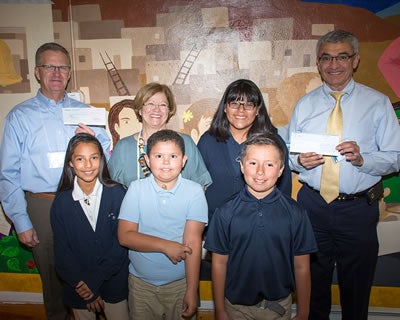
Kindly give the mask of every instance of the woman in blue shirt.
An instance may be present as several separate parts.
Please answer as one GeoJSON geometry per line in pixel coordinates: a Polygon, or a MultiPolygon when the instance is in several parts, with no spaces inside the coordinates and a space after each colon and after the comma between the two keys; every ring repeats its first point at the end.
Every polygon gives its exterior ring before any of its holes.
{"type": "MultiPolygon", "coordinates": [[[[243,176],[240,170],[239,159],[243,143],[249,136],[255,133],[273,133],[278,135],[277,130],[273,125],[268,115],[266,107],[261,91],[254,82],[246,79],[240,79],[231,83],[226,89],[214,116],[209,130],[203,134],[198,143],[198,147],[213,181],[212,185],[207,188],[206,193],[209,209],[209,220],[215,209],[221,205],[234,194],[240,191],[244,186],[244,181],[243,176]]],[[[291,173],[288,162],[288,158],[286,155],[285,164],[285,169],[277,184],[278,188],[286,195],[291,196],[292,181],[291,180],[291,173]]],[[[283,139],[278,136],[280,141],[284,145],[283,139]]]]}
{"type": "MultiPolygon", "coordinates": [[[[163,84],[153,82],[146,85],[139,90],[131,103],[139,122],[142,123],[142,128],[139,132],[121,139],[114,147],[108,166],[112,179],[128,187],[132,181],[146,177],[151,173],[144,159],[146,148],[147,139],[155,132],[165,129],[168,122],[173,115],[175,115],[177,109],[174,97],[169,87],[163,84]]],[[[200,153],[191,137],[185,134],[180,133],[185,143],[185,148],[188,159],[184,169],[182,171],[182,176],[187,179],[194,181],[200,184],[205,188],[211,184],[211,178],[204,163],[200,153]]]]}

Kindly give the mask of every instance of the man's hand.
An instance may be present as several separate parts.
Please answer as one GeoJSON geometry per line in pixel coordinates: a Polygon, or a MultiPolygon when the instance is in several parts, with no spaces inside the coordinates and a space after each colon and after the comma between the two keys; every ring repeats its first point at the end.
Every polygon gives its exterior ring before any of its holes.
{"type": "Polygon", "coordinates": [[[345,156],[346,160],[347,161],[351,162],[352,165],[357,166],[362,166],[364,162],[363,158],[360,153],[360,149],[358,145],[355,141],[347,141],[340,143],[336,148],[340,153],[340,154],[345,156]]]}
{"type": "Polygon", "coordinates": [[[78,126],[79,127],[75,130],[75,134],[82,133],[88,133],[94,136],[95,136],[95,133],[91,128],[86,125],[82,123],[79,123],[78,126]]]}
{"type": "Polygon", "coordinates": [[[27,246],[32,248],[36,246],[40,243],[35,230],[32,228],[28,230],[20,233],[18,234],[18,238],[21,243],[27,246]]]}
{"type": "Polygon", "coordinates": [[[315,167],[324,163],[324,159],[323,156],[314,152],[310,152],[306,153],[300,153],[298,157],[298,163],[302,166],[307,169],[311,169],[315,167]]]}

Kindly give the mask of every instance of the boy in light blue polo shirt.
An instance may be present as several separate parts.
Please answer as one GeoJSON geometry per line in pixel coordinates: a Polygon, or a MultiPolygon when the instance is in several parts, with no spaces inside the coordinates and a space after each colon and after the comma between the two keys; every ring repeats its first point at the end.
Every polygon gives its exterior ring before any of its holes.
{"type": "Polygon", "coordinates": [[[147,152],[144,158],[152,172],[150,177],[132,182],[122,203],[119,218],[118,234],[121,245],[128,247],[130,260],[129,295],[130,319],[178,319],[190,317],[195,314],[198,302],[198,291],[201,250],[202,234],[207,221],[208,212],[206,199],[201,185],[181,177],[180,173],[186,162],[187,158],[185,154],[184,142],[179,134],[171,130],[162,130],[151,135],[147,142],[147,152]]]}

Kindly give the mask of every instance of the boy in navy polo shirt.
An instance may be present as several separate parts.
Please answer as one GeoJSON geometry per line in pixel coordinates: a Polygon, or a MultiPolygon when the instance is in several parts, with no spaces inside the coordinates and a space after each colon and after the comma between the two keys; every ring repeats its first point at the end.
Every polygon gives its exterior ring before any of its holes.
{"type": "Polygon", "coordinates": [[[291,319],[291,293],[297,290],[297,313],[294,319],[307,319],[309,312],[310,288],[310,271],[309,254],[318,250],[311,226],[306,213],[294,200],[281,193],[274,185],[284,169],[285,150],[274,136],[266,134],[252,135],[244,144],[240,160],[241,170],[247,183],[244,189],[215,211],[210,223],[204,248],[212,252],[212,278],[214,298],[217,319],[291,319]]]}

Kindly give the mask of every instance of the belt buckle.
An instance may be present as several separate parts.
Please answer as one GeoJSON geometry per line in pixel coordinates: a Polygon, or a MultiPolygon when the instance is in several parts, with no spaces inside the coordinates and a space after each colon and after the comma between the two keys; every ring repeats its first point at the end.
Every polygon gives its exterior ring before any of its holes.
{"type": "Polygon", "coordinates": [[[262,309],[266,309],[268,304],[268,301],[264,299],[265,300],[263,300],[256,304],[256,307],[262,309]]]}
{"type": "Polygon", "coordinates": [[[341,195],[340,195],[334,200],[339,201],[344,201],[344,197],[341,195]]]}
{"type": "Polygon", "coordinates": [[[272,311],[276,312],[278,314],[282,317],[285,313],[286,312],[285,308],[281,305],[280,306],[279,302],[285,299],[281,299],[274,301],[270,301],[265,299],[256,304],[256,306],[257,308],[264,309],[264,310],[268,308],[269,309],[272,311]]]}
{"type": "Polygon", "coordinates": [[[339,201],[350,201],[355,200],[361,197],[359,196],[353,195],[349,195],[343,194],[341,195],[340,195],[334,200],[339,201]]]}

